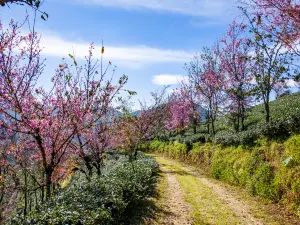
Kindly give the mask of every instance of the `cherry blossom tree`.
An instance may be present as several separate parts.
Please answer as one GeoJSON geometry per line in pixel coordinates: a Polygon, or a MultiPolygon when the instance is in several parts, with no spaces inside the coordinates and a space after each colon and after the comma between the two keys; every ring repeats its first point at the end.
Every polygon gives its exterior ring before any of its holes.
{"type": "Polygon", "coordinates": [[[166,120],[165,125],[168,130],[173,131],[183,131],[187,126],[191,124],[191,120],[193,119],[194,115],[194,111],[192,102],[187,98],[186,97],[185,90],[183,89],[179,89],[181,90],[176,89],[171,97],[169,104],[169,118],[166,120]]]}
{"type": "Polygon", "coordinates": [[[64,165],[69,159],[70,155],[74,154],[74,139],[76,135],[84,132],[98,122],[105,116],[112,101],[116,96],[121,88],[127,81],[127,76],[122,76],[116,86],[112,85],[113,77],[105,79],[105,71],[99,75],[97,64],[93,64],[92,58],[93,44],[90,48],[86,66],[82,67],[78,65],[75,56],[69,55],[73,63],[69,64],[64,60],[59,66],[51,80],[52,84],[52,88],[48,91],[42,89],[36,86],[39,77],[43,71],[44,64],[40,57],[39,37],[36,32],[31,32],[26,36],[21,36],[20,31],[21,27],[12,21],[7,30],[2,29],[0,45],[1,52],[0,71],[1,74],[0,81],[2,88],[0,94],[0,112],[4,117],[1,123],[2,127],[10,134],[17,133],[25,136],[27,141],[22,143],[20,150],[27,151],[31,150],[33,155],[33,159],[39,161],[45,176],[46,196],[48,199],[51,195],[51,187],[56,178],[61,177],[58,173],[63,172],[64,165]]]}
{"type": "Polygon", "coordinates": [[[141,145],[146,143],[154,139],[159,137],[165,130],[165,121],[168,117],[168,97],[166,97],[166,93],[167,87],[165,87],[161,90],[151,92],[152,100],[151,104],[144,102],[140,102],[140,109],[137,114],[133,114],[130,109],[127,109],[123,112],[117,117],[112,129],[113,136],[111,141],[113,148],[119,148],[123,149],[128,153],[130,160],[136,159],[137,155],[137,151],[139,150],[141,145]]]}
{"type": "Polygon", "coordinates": [[[196,56],[194,60],[188,64],[189,80],[195,84],[195,88],[198,94],[198,97],[201,102],[202,106],[207,110],[207,115],[208,123],[207,121],[208,129],[209,134],[210,132],[210,123],[211,125],[211,131],[214,136],[215,132],[215,121],[217,116],[219,112],[219,108],[225,99],[224,90],[226,83],[225,75],[222,73],[220,65],[220,54],[219,45],[217,44],[211,48],[205,47],[200,56],[196,56]]]}
{"type": "Polygon", "coordinates": [[[229,29],[226,34],[221,40],[222,48],[220,52],[221,68],[222,72],[226,75],[226,84],[225,89],[229,98],[227,99],[228,104],[229,114],[233,116],[234,126],[237,132],[246,128],[244,123],[246,114],[246,109],[250,104],[251,84],[250,82],[252,78],[250,71],[250,63],[248,59],[250,50],[250,47],[248,39],[245,35],[246,28],[248,27],[244,24],[240,24],[235,21],[233,21],[229,29]]]}
{"type": "Polygon", "coordinates": [[[251,0],[245,2],[251,5],[252,9],[258,13],[262,27],[269,32],[280,41],[287,47],[292,49],[299,57],[300,53],[299,45],[300,41],[300,1],[298,0],[251,0]]]}
{"type": "MultiPolygon", "coordinates": [[[[196,134],[197,132],[197,125],[199,124],[200,120],[200,114],[199,109],[200,103],[199,105],[199,100],[197,92],[195,88],[195,84],[193,82],[189,81],[182,81],[181,83],[181,87],[182,91],[181,92],[183,96],[183,98],[191,104],[193,112],[190,115],[191,124],[193,128],[193,133],[196,134]]],[[[188,71],[188,68],[186,64],[185,66],[188,71]]]]}

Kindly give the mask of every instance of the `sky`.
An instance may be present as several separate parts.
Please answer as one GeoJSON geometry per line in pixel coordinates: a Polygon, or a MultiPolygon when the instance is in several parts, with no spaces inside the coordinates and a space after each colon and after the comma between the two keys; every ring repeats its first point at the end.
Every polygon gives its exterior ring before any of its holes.
{"type": "MultiPolygon", "coordinates": [[[[137,99],[150,101],[150,92],[161,88],[165,85],[170,85],[170,92],[187,73],[184,68],[184,64],[192,60],[194,55],[200,52],[203,46],[210,46],[220,37],[224,35],[230,23],[239,14],[234,0],[45,0],[41,10],[49,13],[49,19],[45,21],[41,19],[37,19],[36,30],[41,36],[41,43],[43,47],[43,57],[47,59],[45,72],[38,83],[46,88],[50,85],[50,80],[62,58],[67,58],[69,53],[74,54],[81,63],[88,52],[89,43],[94,42],[95,46],[95,57],[100,57],[102,39],[105,47],[104,60],[106,64],[109,60],[117,66],[116,75],[126,74],[130,77],[126,88],[137,92],[139,94],[133,99],[135,103],[134,107],[138,108],[137,99]]],[[[22,21],[26,14],[26,9],[30,14],[32,9],[11,4],[10,8],[0,7],[0,17],[4,25],[12,18],[16,21],[22,21]]]]}

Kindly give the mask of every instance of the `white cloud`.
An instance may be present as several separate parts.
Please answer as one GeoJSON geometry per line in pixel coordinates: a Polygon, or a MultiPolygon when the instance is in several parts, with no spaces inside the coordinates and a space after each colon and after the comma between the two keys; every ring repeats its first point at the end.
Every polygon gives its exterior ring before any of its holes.
{"type": "Polygon", "coordinates": [[[299,86],[299,82],[296,82],[292,79],[288,79],[286,82],[287,86],[290,87],[298,87],[299,86]]]}
{"type": "Polygon", "coordinates": [[[152,83],[159,85],[174,85],[179,84],[183,81],[187,81],[188,79],[188,77],[186,76],[180,75],[162,74],[161,75],[157,75],[153,77],[152,83]]]}
{"type": "Polygon", "coordinates": [[[155,10],[186,14],[196,16],[204,16],[208,17],[215,16],[220,16],[226,14],[232,9],[234,4],[234,0],[75,0],[79,3],[93,4],[102,6],[113,7],[119,7],[127,9],[136,9],[141,8],[155,10]]]}
{"type": "MultiPolygon", "coordinates": [[[[144,65],[154,64],[161,63],[183,63],[189,61],[193,57],[193,53],[182,50],[172,50],[153,48],[145,46],[129,46],[123,47],[109,46],[105,46],[105,51],[104,55],[105,59],[111,61],[115,64],[133,68],[140,67],[144,65]]],[[[52,35],[43,35],[41,39],[41,45],[44,49],[43,50],[43,54],[49,56],[63,57],[67,57],[69,53],[74,54],[78,58],[84,58],[88,54],[89,44],[90,43],[81,41],[79,42],[74,41],[74,42],[65,40],[60,37],[56,35],[50,34],[52,35]]],[[[101,45],[95,45],[94,55],[97,59],[101,57],[101,45]]]]}

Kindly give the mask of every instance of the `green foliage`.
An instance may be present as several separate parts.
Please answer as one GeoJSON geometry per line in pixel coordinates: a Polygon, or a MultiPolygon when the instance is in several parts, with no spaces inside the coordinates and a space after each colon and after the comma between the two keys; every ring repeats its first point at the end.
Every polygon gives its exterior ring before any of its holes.
{"type": "Polygon", "coordinates": [[[157,141],[159,140],[155,140],[151,142],[149,146],[149,150],[152,152],[157,151],[155,152],[163,153],[164,151],[165,143],[163,142],[157,141]]]}
{"type": "Polygon", "coordinates": [[[288,166],[299,166],[300,164],[300,135],[296,135],[298,136],[295,136],[286,141],[285,146],[286,146],[285,159],[291,159],[288,161],[290,162],[285,165],[288,166]]]}
{"type": "Polygon", "coordinates": [[[139,200],[143,199],[148,196],[154,188],[158,171],[158,164],[152,158],[139,154],[138,159],[131,163],[122,158],[109,164],[114,165],[106,169],[103,175],[99,178],[94,178],[90,183],[81,179],[72,182],[72,184],[50,200],[41,205],[39,209],[32,211],[24,217],[21,212],[11,219],[10,224],[38,224],[42,225],[47,224],[59,225],[70,224],[82,224],[86,225],[103,224],[121,224],[126,217],[139,200]]]}

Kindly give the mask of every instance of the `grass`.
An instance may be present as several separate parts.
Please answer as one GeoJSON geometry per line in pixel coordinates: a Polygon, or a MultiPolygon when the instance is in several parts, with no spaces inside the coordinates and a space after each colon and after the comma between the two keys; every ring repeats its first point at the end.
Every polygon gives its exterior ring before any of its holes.
{"type": "Polygon", "coordinates": [[[165,166],[168,171],[175,174],[177,181],[178,179],[179,184],[182,189],[185,201],[189,203],[192,207],[192,216],[194,220],[194,224],[198,225],[211,224],[242,224],[239,219],[231,209],[219,199],[217,195],[209,188],[203,184],[202,184],[200,180],[194,176],[188,173],[179,165],[164,159],[160,157],[156,157],[157,161],[165,166]]]}

